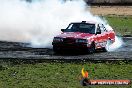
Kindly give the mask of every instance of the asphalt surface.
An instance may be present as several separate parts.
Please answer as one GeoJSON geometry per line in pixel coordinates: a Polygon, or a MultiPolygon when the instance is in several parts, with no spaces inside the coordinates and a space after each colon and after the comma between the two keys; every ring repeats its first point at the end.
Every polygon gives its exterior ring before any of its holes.
{"type": "Polygon", "coordinates": [[[123,38],[124,44],[124,45],[116,50],[115,51],[107,52],[97,51],[96,53],[92,54],[82,53],[84,54],[80,53],[82,54],[79,53],[75,54],[69,53],[71,54],[55,54],[52,49],[44,48],[34,48],[30,47],[28,43],[9,42],[6,42],[0,41],[0,59],[35,59],[39,60],[37,59],[48,60],[84,60],[82,61],[89,60],[132,60],[132,37],[125,37],[123,38]]]}

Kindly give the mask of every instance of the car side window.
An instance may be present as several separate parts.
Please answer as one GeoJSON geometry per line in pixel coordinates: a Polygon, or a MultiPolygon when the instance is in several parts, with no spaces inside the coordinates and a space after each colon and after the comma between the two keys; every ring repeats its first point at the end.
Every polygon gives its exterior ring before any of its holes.
{"type": "Polygon", "coordinates": [[[103,32],[107,32],[107,31],[104,25],[102,23],[102,28],[103,32]]]}
{"type": "Polygon", "coordinates": [[[100,25],[98,23],[96,34],[101,34],[101,32],[100,25]]]}
{"type": "Polygon", "coordinates": [[[101,33],[104,33],[104,29],[102,24],[98,25],[100,26],[101,33]]]}
{"type": "Polygon", "coordinates": [[[101,32],[102,33],[107,32],[107,31],[104,25],[103,24],[99,24],[101,32]]]}

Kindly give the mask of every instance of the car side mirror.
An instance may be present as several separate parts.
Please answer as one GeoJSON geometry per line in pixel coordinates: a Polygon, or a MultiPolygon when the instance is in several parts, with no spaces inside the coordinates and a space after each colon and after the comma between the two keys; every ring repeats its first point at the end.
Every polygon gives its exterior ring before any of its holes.
{"type": "Polygon", "coordinates": [[[63,33],[65,29],[61,29],[61,30],[63,33]]]}
{"type": "Polygon", "coordinates": [[[97,31],[96,34],[101,34],[101,31],[97,31]]]}

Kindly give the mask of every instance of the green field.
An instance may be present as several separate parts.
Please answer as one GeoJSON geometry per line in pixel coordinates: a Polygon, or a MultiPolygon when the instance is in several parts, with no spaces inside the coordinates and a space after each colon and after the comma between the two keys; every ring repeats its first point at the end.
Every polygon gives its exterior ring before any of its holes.
{"type": "Polygon", "coordinates": [[[113,28],[116,32],[117,34],[122,35],[131,35],[132,37],[132,16],[105,16],[105,18],[108,22],[113,28]]]}
{"type": "MultiPolygon", "coordinates": [[[[81,70],[83,67],[87,70],[89,71],[89,77],[92,79],[131,79],[132,77],[132,62],[121,62],[123,61],[115,62],[100,62],[102,63],[96,62],[82,62],[74,63],[54,62],[45,62],[39,63],[25,64],[23,63],[15,64],[11,62],[2,62],[1,60],[0,71],[0,88],[83,88],[80,84],[80,80],[79,80],[81,76],[80,74],[81,70]]],[[[132,88],[132,83],[131,85],[123,86],[92,86],[86,88],[89,88],[128,88],[132,88]]]]}

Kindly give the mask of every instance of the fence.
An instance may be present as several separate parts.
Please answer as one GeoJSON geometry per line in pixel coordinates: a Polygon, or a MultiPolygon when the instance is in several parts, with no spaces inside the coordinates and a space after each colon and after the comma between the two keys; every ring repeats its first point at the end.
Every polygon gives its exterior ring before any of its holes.
{"type": "Polygon", "coordinates": [[[132,5],[132,0],[84,0],[89,4],[120,4],[129,5],[127,4],[132,5]]]}

